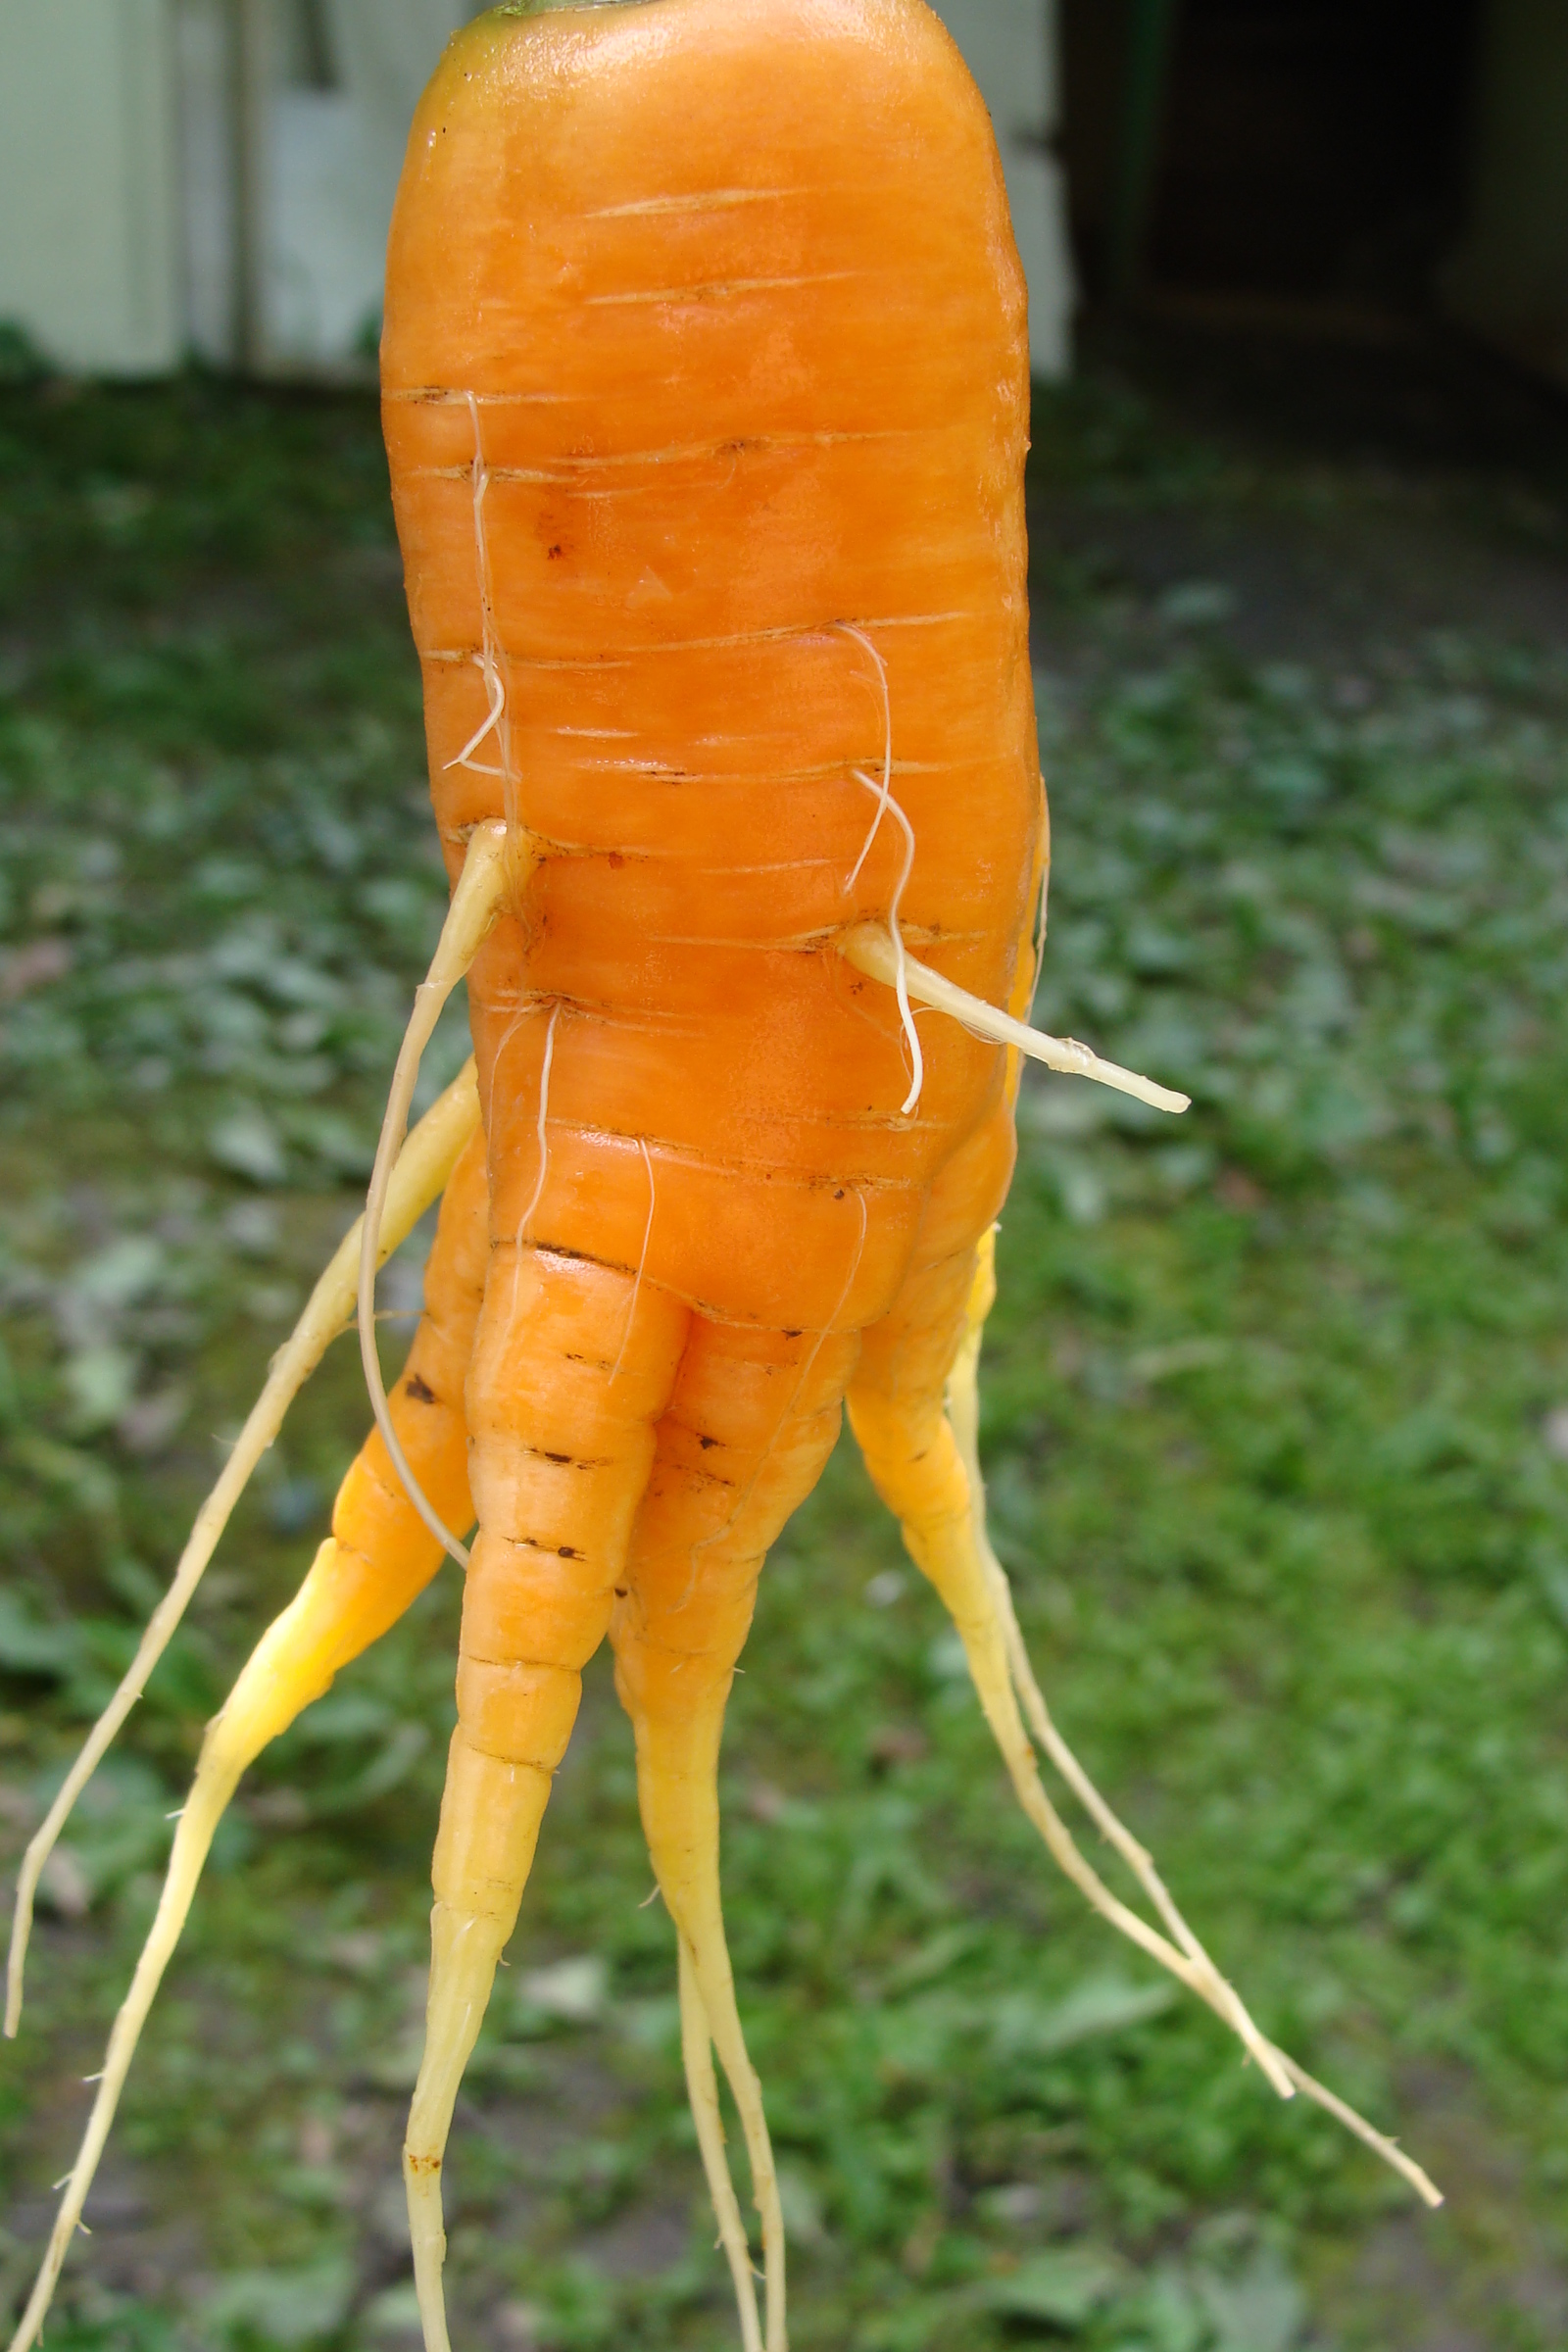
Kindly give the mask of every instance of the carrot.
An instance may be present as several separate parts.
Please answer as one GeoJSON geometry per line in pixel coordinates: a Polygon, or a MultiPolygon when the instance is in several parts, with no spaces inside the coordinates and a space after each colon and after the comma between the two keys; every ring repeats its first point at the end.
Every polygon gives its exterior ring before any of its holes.
{"type": "MultiPolygon", "coordinates": [[[[1007,993],[1040,816],[1018,493],[1027,401],[1021,288],[984,110],[936,20],[906,4],[805,12],[685,0],[651,10],[483,21],[452,50],[416,120],[391,245],[383,382],[394,491],[422,665],[437,814],[455,868],[465,827],[502,813],[545,851],[532,884],[479,952],[468,985],[490,1142],[493,1239],[514,1241],[618,1268],[694,1315],[684,1348],[724,1327],[840,1340],[892,1305],[934,1172],[998,1096],[999,1056],[949,1024],[926,1038],[838,953],[856,921],[883,922],[983,998],[1007,993]],[[948,318],[939,341],[900,331],[937,305],[948,318]]],[[[705,2012],[746,2126],[769,2273],[768,2343],[783,2342],[782,2272],[768,2163],[718,1936],[711,1779],[722,1695],[739,1640],[724,1544],[696,1554],[682,1635],[693,1709],[657,1720],[650,1661],[629,1640],[617,1662],[637,1718],[641,1802],[705,2012]]],[[[457,2017],[474,2021],[504,1923],[480,1936],[482,1872],[460,1893],[440,1848],[430,2034],[409,2149],[426,2340],[439,2345],[432,2143],[451,2107],[457,2017]]],[[[710,1532],[698,1490],[659,1544],[679,1559],[710,1532]]],[[[463,1745],[441,1836],[482,1786],[463,1745]]],[[[520,1893],[529,1817],[520,1797],[507,1891],[520,1893]]],[[[630,1541],[612,1581],[657,1601],[630,1541]]],[[[576,1548],[598,1576],[597,1526],[584,1510],[576,1548]]],[[[989,1223],[1007,1170],[998,1157],[978,1218],[989,1223]]]]}
{"type": "Polygon", "coordinates": [[[990,122],[950,39],[919,0],[654,0],[621,9],[534,3],[497,9],[457,35],[416,115],[392,229],[382,361],[385,428],[453,907],[395,1076],[361,1241],[360,1323],[372,1402],[409,1509],[361,1573],[286,1612],[216,1726],[46,2269],[12,2352],[36,2330],[144,2011],[192,1889],[205,1835],[249,1754],[407,1600],[444,1546],[466,1565],[454,1733],[436,1848],[426,2039],[404,2150],[416,2286],[428,2352],[445,2352],[441,2167],[457,2092],[522,1893],[588,1659],[609,1633],[636,1742],[640,1811],[677,1941],[684,2065],[748,2351],[786,2352],[783,2225],[760,2089],[746,2051],[721,1919],[716,1764],[726,1699],[768,1544],[821,1470],[846,1399],[874,1479],[954,1618],[1017,1795],[1056,1858],[1100,1910],[1227,2020],[1282,2093],[1314,2086],[1261,2036],[1119,1823],[1112,1832],[1165,1923],[1158,1931],[1102,1886],[1044,1791],[1024,1719],[1102,1830],[1115,1822],[1050,1724],[984,1528],[973,1396],[993,1227],[1010,1177],[1021,1054],[1181,1110],[1187,1099],[1024,1026],[1046,850],[1028,649],[1021,484],[1028,404],[1023,292],[990,122]],[[424,1034],[466,967],[485,1136],[484,1185],[454,1186],[442,1220],[488,1230],[464,1399],[475,1539],[449,1456],[421,1457],[402,1393],[386,1404],[370,1328],[384,1200],[424,1034]],[[741,2119],[765,2261],[762,2314],[723,2148],[714,2052],[741,2119]]]}

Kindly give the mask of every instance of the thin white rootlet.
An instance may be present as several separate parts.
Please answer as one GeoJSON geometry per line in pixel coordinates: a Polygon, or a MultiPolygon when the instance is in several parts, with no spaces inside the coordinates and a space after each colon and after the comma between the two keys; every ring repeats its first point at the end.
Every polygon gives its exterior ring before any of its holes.
{"type": "Polygon", "coordinates": [[[856,780],[877,797],[878,808],[858,858],[844,886],[845,896],[854,890],[874,842],[884,814],[892,812],[903,832],[906,846],[902,870],[891,900],[887,918],[896,960],[895,990],[909,1055],[911,1083],[901,1108],[901,1116],[912,1115],[923,1088],[923,1056],[906,979],[906,954],[899,914],[903,894],[912,868],[915,843],[912,828],[904,809],[891,794],[892,731],[891,700],[885,662],[871,640],[855,625],[842,621],[835,626],[863,649],[875,666],[883,710],[884,741],[880,782],[875,781],[858,769],[852,771],[856,780]]]}
{"type": "MultiPolygon", "coordinates": [[[[894,988],[910,1058],[911,1084],[901,1108],[901,1115],[911,1116],[923,1088],[923,1056],[908,989],[908,962],[899,915],[903,895],[912,868],[915,845],[912,826],[899,803],[888,796],[884,785],[880,793],[881,804],[872,829],[874,833],[884,808],[892,813],[904,834],[905,848],[902,869],[888,907],[888,929],[893,947],[895,969],[894,988]]],[[[880,791],[876,783],[860,770],[855,770],[855,779],[875,795],[880,791]]]]}
{"type": "Polygon", "coordinates": [[[499,660],[499,643],[494,622],[492,578],[484,519],[484,503],[491,476],[484,456],[477,399],[471,389],[465,394],[473,431],[473,456],[471,464],[472,509],[477,586],[481,625],[481,651],[474,659],[482,673],[487,699],[487,714],[460,753],[445,764],[445,771],[459,767],[502,781],[504,812],[510,829],[514,825],[516,789],[512,763],[506,686],[499,660]],[[501,764],[493,765],[476,760],[473,756],[494,732],[501,764]]]}
{"type": "Polygon", "coordinates": [[[541,1069],[536,1130],[538,1168],[534,1188],[518,1225],[516,1240],[519,1250],[541,1200],[547,1179],[549,1152],[547,1126],[549,1089],[555,1047],[556,1032],[561,1009],[559,999],[552,1006],[546,1033],[541,1069]]]}
{"type": "Polygon", "coordinates": [[[649,1204],[642,1245],[620,1345],[610,1378],[612,1387],[620,1374],[629,1343],[648,1260],[657,1202],[655,1178],[651,1156],[646,1140],[638,1138],[638,1146],[648,1179],[649,1204]]]}
{"type": "Polygon", "coordinates": [[[404,1134],[422,1054],[441,1009],[496,919],[510,879],[517,874],[505,824],[478,826],[469,841],[463,869],[425,980],[420,985],[395,1066],[369,1187],[362,1230],[357,1305],[363,1369],[375,1422],[404,1490],[423,1524],[461,1567],[467,1568],[468,1553],[433,1508],[406,1457],[391,1418],[375,1342],[375,1288],[381,1221],[389,1183],[404,1134]]]}

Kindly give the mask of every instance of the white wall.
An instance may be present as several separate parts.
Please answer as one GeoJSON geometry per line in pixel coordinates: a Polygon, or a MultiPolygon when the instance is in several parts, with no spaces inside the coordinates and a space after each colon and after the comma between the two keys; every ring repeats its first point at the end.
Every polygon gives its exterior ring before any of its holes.
{"type": "Polygon", "coordinates": [[[413,110],[453,29],[476,11],[463,0],[321,0],[324,28],[338,78],[334,88],[272,86],[258,155],[260,344],[263,359],[284,368],[329,367],[372,358],[380,315],[386,233],[413,110]]]}
{"type": "Polygon", "coordinates": [[[240,162],[236,139],[236,119],[240,100],[236,12],[230,0],[172,0],[175,103],[179,129],[182,307],[187,350],[214,367],[229,366],[243,357],[240,162]]]}
{"type": "Polygon", "coordinates": [[[1057,380],[1069,371],[1074,289],[1067,236],[1064,178],[1050,143],[1059,122],[1059,57],[1055,0],[931,0],[963,55],[991,114],[1005,175],[1015,237],[1028,283],[1031,367],[1035,376],[1057,380]]]}
{"type": "Polygon", "coordinates": [[[180,292],[177,159],[170,20],[163,0],[0,0],[0,318],[19,323],[54,359],[74,369],[134,374],[163,371],[178,364],[185,342],[180,292]]]}

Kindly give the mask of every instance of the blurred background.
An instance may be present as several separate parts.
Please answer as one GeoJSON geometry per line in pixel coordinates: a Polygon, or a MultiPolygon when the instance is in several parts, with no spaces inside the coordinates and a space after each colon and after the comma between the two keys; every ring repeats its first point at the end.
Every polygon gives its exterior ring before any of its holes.
{"type": "MultiPolygon", "coordinates": [[[[1068,371],[1075,292],[1247,309],[1311,304],[1348,319],[1419,295],[1547,374],[1563,371],[1568,173],[1561,129],[1568,93],[1568,25],[1545,0],[1435,0],[1417,23],[1394,0],[951,0],[943,12],[993,111],[1031,294],[1033,367],[1044,379],[1068,371]]],[[[58,366],[122,375],[167,372],[191,359],[256,373],[349,376],[373,363],[385,230],[411,111],[446,36],[469,13],[461,0],[74,0],[68,14],[4,0],[0,24],[0,312],[58,366]]]]}
{"type": "MultiPolygon", "coordinates": [[[[120,373],[165,372],[190,358],[270,373],[351,376],[374,367],[386,227],[413,108],[451,30],[477,11],[455,0],[74,0],[64,40],[54,11],[4,0],[0,27],[0,307],[59,363],[120,373]]],[[[1035,295],[1035,364],[1044,375],[1063,370],[1070,300],[1059,168],[1050,147],[1057,113],[1056,42],[1046,0],[953,0],[947,16],[994,108],[1022,252],[1035,295]]]]}
{"type": "MultiPolygon", "coordinates": [[[[1216,2028],[1087,1915],[1011,1811],[955,1646],[845,1449],[771,1559],[723,1761],[730,1940],[786,2182],[800,2352],[1554,2352],[1568,2337],[1568,13],[1527,0],[956,0],[944,11],[993,109],[1031,290],[1031,628],[1056,855],[1040,1020],[1193,1092],[1181,1127],[1031,1072],[985,1369],[984,1444],[998,1542],[1058,1719],[1269,2031],[1425,2161],[1450,2195],[1433,2218],[1326,2120],[1273,2103],[1216,2028]]],[[[134,1642],[262,1373],[363,1191],[392,1055],[444,902],[373,391],[382,241],[410,109],[461,7],[420,0],[0,0],[0,1853],[8,1874],[134,1642]]],[[[457,1579],[450,1576],[256,1767],[237,1800],[145,2043],[49,2336],[51,2352],[402,2352],[416,2342],[397,2149],[418,2043],[430,1846],[450,1715],[457,1579]]],[[[496,2352],[720,2352],[735,2326],[682,2098],[668,1923],[648,1893],[625,1726],[597,1660],[511,1958],[461,2104],[447,2186],[458,2340],[496,2352]]],[[[367,1415],[350,1344],[310,1386],[46,1879],[21,2038],[0,2054],[0,2302],[25,2292],[208,1715],[309,1560],[367,1415]]],[[[389,1366],[418,1302],[423,1230],[383,1280],[389,1366]]],[[[466,1050],[457,1005],[426,1063],[428,1096],[466,1050]]]]}

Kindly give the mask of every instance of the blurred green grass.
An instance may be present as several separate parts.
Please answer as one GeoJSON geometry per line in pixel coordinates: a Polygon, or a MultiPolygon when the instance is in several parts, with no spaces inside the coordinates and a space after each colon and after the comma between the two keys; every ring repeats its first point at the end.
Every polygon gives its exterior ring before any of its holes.
{"type": "MultiPolygon", "coordinates": [[[[1084,1913],[1012,1810],[951,1639],[845,1449],[771,1561],[724,1752],[731,1948],[787,2182],[800,2346],[958,2352],[1067,2338],[1094,2352],[1286,2352],[1295,2344],[1546,2347],[1568,2327],[1565,1669],[1568,1665],[1568,1367],[1563,1200],[1568,671],[1536,644],[1384,612],[1351,662],[1257,650],[1220,564],[1150,591],[1094,545],[1096,514],[1151,518],[1200,550],[1218,519],[1266,535],[1327,501],[1347,551],[1396,493],[1352,462],[1269,469],[1114,382],[1089,380],[1036,417],[1042,738],[1056,837],[1042,1020],[1194,1093],[1180,1127],[1066,1081],[1029,1080],[983,1384],[993,1513],[1038,1664],[1062,1724],[1269,2031],[1413,2148],[1452,2192],[1435,2221],[1323,2118],[1272,2102],[1218,2030],[1084,1913]]],[[[122,1663],[265,1362],[356,1201],[405,1007],[443,904],[375,416],[366,403],[253,395],[195,380],[157,391],[0,388],[0,1829],[14,1857],[122,1663]]],[[[226,1832],[136,2072],[51,2346],[396,2346],[412,2327],[396,2151],[418,2024],[428,1861],[451,1701],[451,1578],[258,1767],[226,1832]]],[[[448,2183],[453,2293],[464,2339],[510,2351],[729,2345],[734,2328],[681,2095],[668,1926],[648,1894],[626,1731],[597,1664],[507,1977],[469,2078],[448,2183]]],[[[22,2035],[0,2066],[5,2291],[24,2285],[206,1715],[307,1562],[366,1414],[347,1347],[309,1390],[51,1877],[22,2035]]],[[[1473,479],[1408,490],[1458,564],[1494,524],[1473,479]]],[[[416,1300],[417,1249],[388,1278],[392,1307],[416,1300]]],[[[465,1050],[449,1025],[429,1083],[465,1050]]]]}

